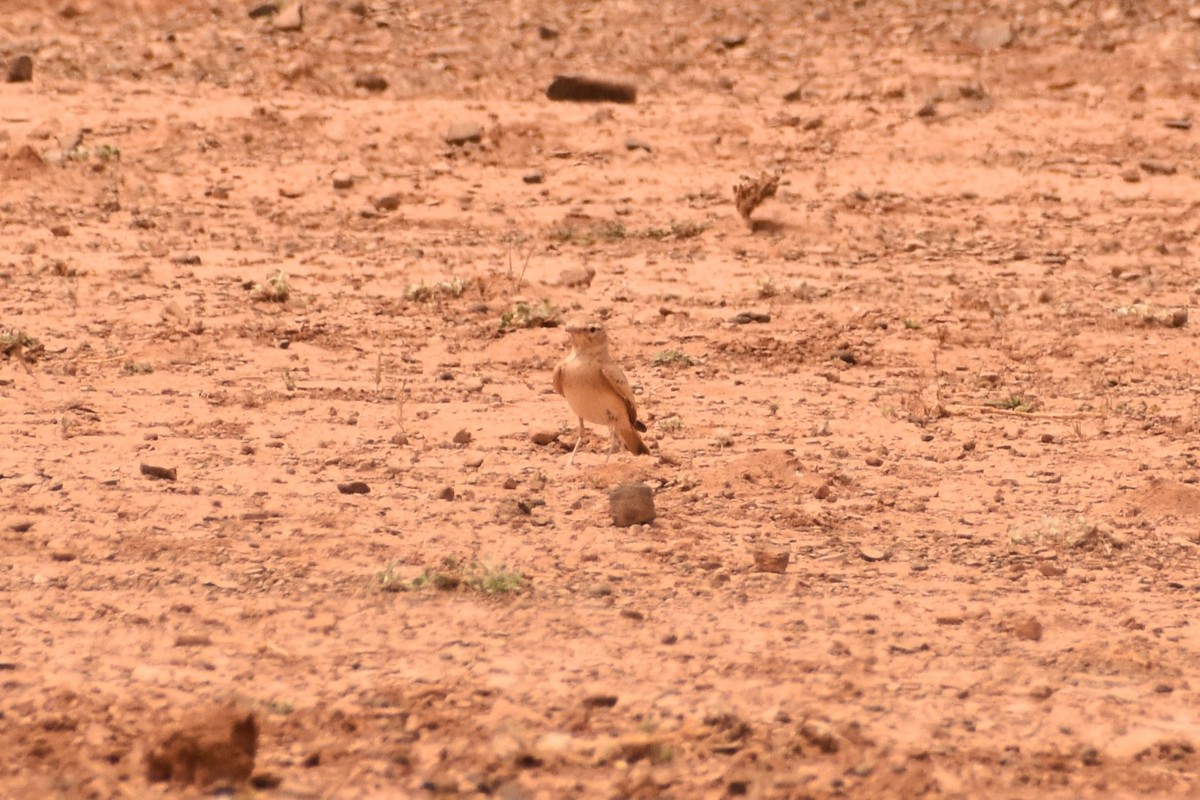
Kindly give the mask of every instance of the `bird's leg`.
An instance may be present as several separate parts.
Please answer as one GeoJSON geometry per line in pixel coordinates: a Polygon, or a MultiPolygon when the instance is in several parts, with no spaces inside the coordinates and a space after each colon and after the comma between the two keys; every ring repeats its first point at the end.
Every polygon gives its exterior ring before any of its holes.
{"type": "Polygon", "coordinates": [[[606,464],[611,458],[612,454],[618,450],[620,446],[620,444],[616,428],[614,427],[610,429],[611,431],[611,443],[606,459],[606,464]]]}
{"type": "Polygon", "coordinates": [[[584,437],[585,431],[584,421],[580,417],[580,429],[579,436],[568,460],[568,466],[571,466],[579,446],[584,437]]]}

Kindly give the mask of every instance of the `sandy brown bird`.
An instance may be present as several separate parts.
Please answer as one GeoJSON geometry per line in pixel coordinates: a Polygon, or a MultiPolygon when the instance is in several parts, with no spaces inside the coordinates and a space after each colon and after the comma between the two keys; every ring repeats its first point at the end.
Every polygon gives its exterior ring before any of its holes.
{"type": "Polygon", "coordinates": [[[626,377],[609,353],[607,335],[602,325],[592,319],[571,324],[566,327],[573,346],[572,352],[554,368],[553,379],[554,390],[564,397],[580,422],[580,434],[567,464],[571,464],[585,433],[585,422],[607,426],[613,434],[609,457],[617,449],[619,440],[635,455],[646,455],[650,452],[638,431],[645,432],[647,427],[638,420],[634,395],[626,377]]]}

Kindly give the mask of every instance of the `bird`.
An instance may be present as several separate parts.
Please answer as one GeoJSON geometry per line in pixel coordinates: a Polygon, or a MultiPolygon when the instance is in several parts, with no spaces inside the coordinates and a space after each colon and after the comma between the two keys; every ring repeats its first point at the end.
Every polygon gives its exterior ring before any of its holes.
{"type": "Polygon", "coordinates": [[[554,368],[553,375],[554,390],[565,398],[569,406],[580,422],[580,433],[567,464],[571,465],[585,433],[585,422],[607,426],[613,435],[608,457],[618,448],[618,442],[623,442],[626,448],[636,455],[649,455],[649,449],[638,432],[646,432],[646,426],[638,419],[634,395],[626,376],[610,354],[608,337],[603,325],[591,318],[573,322],[565,327],[572,345],[572,352],[554,368]]]}

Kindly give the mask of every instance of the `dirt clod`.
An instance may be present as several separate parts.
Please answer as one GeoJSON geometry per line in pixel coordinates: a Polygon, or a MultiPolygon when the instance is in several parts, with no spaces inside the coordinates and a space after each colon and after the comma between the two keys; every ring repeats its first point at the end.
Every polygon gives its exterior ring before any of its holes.
{"type": "Polygon", "coordinates": [[[254,713],[230,706],[210,712],[197,722],[189,724],[169,734],[148,754],[146,766],[147,778],[152,782],[164,781],[207,788],[219,783],[235,787],[247,781],[253,771],[258,745],[258,724],[254,713]]]}
{"type": "Polygon", "coordinates": [[[362,481],[354,481],[350,482],[342,483],[337,484],[337,490],[343,494],[366,494],[370,492],[370,488],[368,484],[362,481]]]}
{"type": "Polygon", "coordinates": [[[546,90],[546,97],[553,101],[592,102],[607,102],[625,104],[635,103],[637,98],[637,90],[634,84],[602,78],[580,75],[559,75],[554,78],[546,90]]]}
{"type": "Polygon", "coordinates": [[[20,55],[12,60],[8,66],[6,80],[11,83],[27,82],[32,80],[33,72],[33,61],[31,57],[27,55],[20,55]]]}
{"type": "Polygon", "coordinates": [[[618,485],[609,491],[610,514],[615,527],[628,527],[635,524],[648,524],[654,520],[656,515],[653,490],[643,482],[618,485]]]}
{"type": "Polygon", "coordinates": [[[169,468],[142,463],[139,468],[141,474],[152,479],[158,480],[177,481],[177,470],[173,467],[169,468]]]}
{"type": "Polygon", "coordinates": [[[1042,623],[1036,617],[1030,616],[1026,616],[1014,622],[1012,626],[1012,632],[1017,638],[1028,641],[1041,641],[1044,632],[1042,623]]]}
{"type": "Polygon", "coordinates": [[[377,93],[385,91],[389,86],[388,80],[378,73],[363,73],[356,76],[354,82],[355,87],[364,89],[368,91],[377,93]]]}
{"type": "Polygon", "coordinates": [[[753,547],[752,554],[756,571],[770,573],[782,573],[786,572],[790,559],[790,552],[785,548],[774,545],[763,544],[753,547]]]}
{"type": "Polygon", "coordinates": [[[559,432],[550,430],[539,430],[532,433],[530,437],[532,442],[536,445],[541,446],[545,446],[551,444],[559,439],[559,432]]]}

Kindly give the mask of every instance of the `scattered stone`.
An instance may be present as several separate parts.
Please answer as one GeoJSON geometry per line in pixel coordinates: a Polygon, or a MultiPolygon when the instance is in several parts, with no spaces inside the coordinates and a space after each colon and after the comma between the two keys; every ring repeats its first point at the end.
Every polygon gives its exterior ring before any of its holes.
{"type": "Polygon", "coordinates": [[[962,624],[964,620],[962,616],[957,614],[944,614],[935,617],[935,623],[939,625],[956,626],[962,624]]]}
{"type": "Polygon", "coordinates": [[[278,3],[272,2],[268,2],[257,6],[253,8],[248,12],[251,19],[256,19],[273,16],[278,13],[279,9],[278,3]]]}
{"type": "Polygon", "coordinates": [[[756,177],[742,175],[733,187],[735,203],[738,212],[743,219],[752,226],[750,216],[757,207],[762,204],[765,200],[775,196],[783,173],[770,171],[763,171],[756,177]]]}
{"type": "Polygon", "coordinates": [[[453,442],[456,444],[469,444],[472,442],[473,438],[472,434],[465,429],[461,429],[453,436],[453,442]]]}
{"type": "Polygon", "coordinates": [[[1177,171],[1177,167],[1175,163],[1148,159],[1140,162],[1141,169],[1147,173],[1153,175],[1174,175],[1177,171]]]}
{"type": "Polygon", "coordinates": [[[455,497],[455,492],[452,486],[446,486],[437,493],[436,498],[445,501],[453,501],[455,497]]]}
{"type": "Polygon", "coordinates": [[[468,469],[478,469],[483,463],[485,457],[481,456],[474,456],[464,459],[463,466],[468,469]]]}
{"type": "Polygon", "coordinates": [[[403,431],[395,433],[390,439],[390,441],[393,445],[402,446],[408,445],[409,441],[407,435],[403,431]]]}
{"type": "Polygon", "coordinates": [[[565,269],[560,273],[559,280],[559,285],[572,288],[585,288],[590,286],[596,274],[596,270],[592,267],[588,266],[581,266],[579,267],[570,267],[565,269]]]}
{"type": "Polygon", "coordinates": [[[937,115],[937,109],[935,103],[931,101],[921,106],[916,113],[917,118],[929,119],[937,115]]]}
{"type": "Polygon", "coordinates": [[[594,77],[578,75],[558,75],[552,81],[546,91],[547,98],[552,101],[587,102],[606,102],[631,104],[636,102],[637,89],[632,84],[594,77]]]}
{"type": "Polygon", "coordinates": [[[457,123],[450,126],[444,136],[444,141],[453,146],[461,146],[470,143],[478,143],[482,141],[483,135],[483,128],[477,123],[457,123]]]}
{"type": "Polygon", "coordinates": [[[388,81],[381,75],[377,73],[363,73],[355,77],[354,86],[372,92],[384,92],[389,86],[388,81]]]}
{"type": "Polygon", "coordinates": [[[19,520],[10,524],[8,528],[14,532],[21,533],[28,532],[35,524],[33,520],[19,520]]]}
{"type": "Polygon", "coordinates": [[[531,436],[533,443],[539,446],[545,446],[557,441],[559,437],[559,433],[555,431],[540,430],[532,433],[531,436]]]}
{"type": "Polygon", "coordinates": [[[69,236],[71,232],[69,227],[66,225],[56,225],[50,228],[51,234],[56,237],[61,238],[69,236]]]}
{"type": "Polygon", "coordinates": [[[649,153],[653,151],[652,145],[644,140],[634,137],[629,137],[625,143],[625,148],[630,151],[639,149],[649,153]]]}
{"type": "Polygon", "coordinates": [[[807,119],[801,124],[801,129],[805,131],[812,131],[821,128],[824,124],[824,118],[820,116],[807,119]]]}
{"type": "Polygon", "coordinates": [[[655,519],[656,514],[652,489],[643,482],[618,485],[609,492],[610,510],[614,525],[618,527],[628,527],[635,524],[648,524],[655,519]]]}
{"type": "Polygon", "coordinates": [[[748,38],[746,34],[729,34],[721,37],[720,41],[722,46],[726,49],[733,49],[741,46],[745,44],[748,38]]]}
{"type": "Polygon", "coordinates": [[[298,1],[285,6],[281,6],[275,16],[273,23],[273,27],[277,30],[289,32],[300,31],[303,26],[303,3],[298,1]]]}
{"type": "Polygon", "coordinates": [[[539,38],[545,41],[550,41],[558,38],[560,34],[558,30],[552,27],[545,25],[539,25],[538,30],[539,38]]]}
{"type": "Polygon", "coordinates": [[[278,194],[285,199],[296,199],[302,196],[305,191],[303,187],[290,185],[279,187],[278,194]]]}
{"type": "Polygon", "coordinates": [[[395,210],[400,207],[401,199],[398,194],[392,193],[379,197],[373,201],[373,205],[377,210],[390,212],[395,210]]]}
{"type": "Polygon", "coordinates": [[[1051,562],[1045,562],[1038,565],[1037,570],[1045,577],[1060,577],[1066,573],[1066,569],[1058,565],[1051,562]]]}
{"type": "Polygon", "coordinates": [[[1011,25],[1002,19],[990,18],[981,22],[976,29],[973,38],[976,46],[983,50],[994,50],[1009,46],[1015,37],[1011,25]]]}
{"type": "Polygon", "coordinates": [[[31,57],[27,55],[21,55],[16,58],[9,64],[6,79],[11,83],[28,82],[32,80],[33,68],[33,62],[31,57]]]}
{"type": "Polygon", "coordinates": [[[755,571],[760,572],[781,574],[786,572],[790,559],[790,552],[785,548],[774,545],[758,545],[752,551],[755,567],[755,571]]]}
{"type": "Polygon", "coordinates": [[[140,473],[145,476],[157,480],[162,480],[175,481],[177,478],[177,472],[176,468],[166,468],[142,463],[140,466],[140,473]]]}
{"type": "Polygon", "coordinates": [[[1177,119],[1169,119],[1164,121],[1165,126],[1172,129],[1183,130],[1190,130],[1194,124],[1190,118],[1179,118],[1177,119]]]}
{"type": "Polygon", "coordinates": [[[343,494],[366,494],[370,492],[369,485],[361,481],[354,481],[350,482],[337,484],[338,491],[343,494]]]}
{"type": "Polygon", "coordinates": [[[866,457],[865,462],[868,466],[875,467],[879,467],[883,465],[883,460],[878,456],[873,455],[866,457]]]}
{"type": "Polygon", "coordinates": [[[744,325],[754,323],[764,324],[770,322],[771,318],[770,314],[760,312],[748,311],[743,311],[734,316],[731,320],[734,324],[744,325]]]}
{"type": "Polygon", "coordinates": [[[332,177],[332,185],[335,190],[347,190],[352,188],[355,182],[354,177],[348,173],[342,172],[337,172],[332,177]]]}
{"type": "Polygon", "coordinates": [[[1017,621],[1012,628],[1012,633],[1019,639],[1030,641],[1040,641],[1043,637],[1044,628],[1041,622],[1035,617],[1030,616],[1017,621]]]}
{"type": "Polygon", "coordinates": [[[879,548],[868,546],[859,546],[859,557],[868,562],[877,562],[886,560],[891,556],[888,551],[879,548]]]}
{"type": "Polygon", "coordinates": [[[246,781],[252,773],[258,744],[258,725],[254,714],[231,706],[220,709],[197,722],[188,725],[170,734],[147,755],[147,777],[150,782],[168,781],[179,784],[207,788],[217,783],[236,786],[246,781]]]}
{"type": "Polygon", "coordinates": [[[542,184],[544,180],[544,174],[540,171],[534,171],[524,174],[522,178],[524,183],[534,185],[542,184]]]}
{"type": "Polygon", "coordinates": [[[1132,183],[1137,183],[1141,181],[1141,172],[1136,168],[1131,168],[1124,170],[1120,173],[1121,177],[1125,182],[1132,183]]]}
{"type": "Polygon", "coordinates": [[[78,554],[67,550],[55,550],[51,552],[51,560],[57,562],[70,562],[76,560],[78,554]]]}

